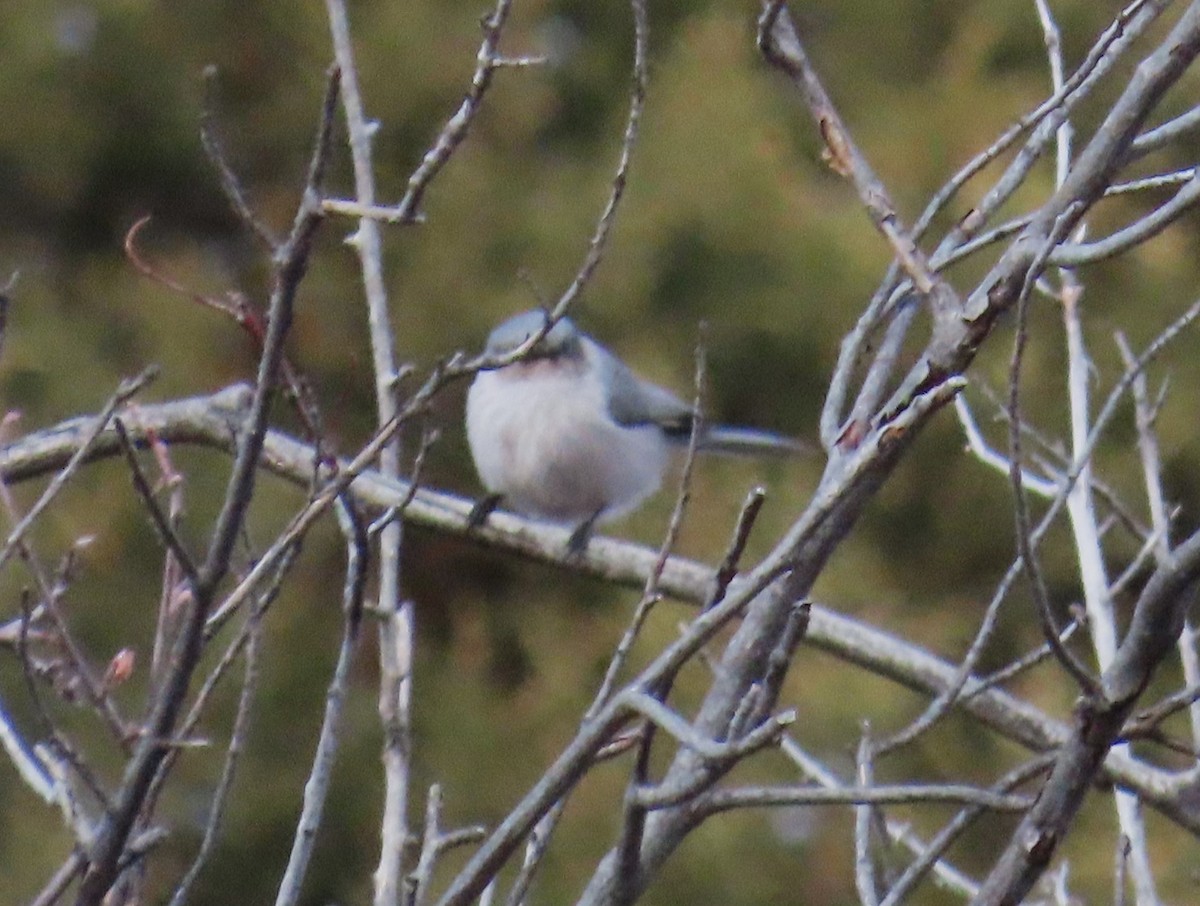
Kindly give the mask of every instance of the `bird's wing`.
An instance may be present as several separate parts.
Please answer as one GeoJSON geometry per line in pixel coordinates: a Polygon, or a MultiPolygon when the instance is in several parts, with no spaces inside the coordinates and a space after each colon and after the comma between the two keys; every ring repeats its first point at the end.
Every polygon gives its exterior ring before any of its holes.
{"type": "Polygon", "coordinates": [[[608,392],[608,404],[609,414],[617,424],[627,427],[654,425],[659,427],[669,436],[687,437],[691,432],[692,409],[670,391],[640,379],[621,361],[597,345],[593,345],[593,351],[603,372],[603,380],[608,392]]]}
{"type": "MultiPolygon", "coordinates": [[[[692,407],[667,390],[639,378],[617,358],[594,343],[592,349],[606,378],[609,414],[617,424],[627,427],[653,425],[659,427],[670,440],[686,444],[691,436],[693,421],[692,407]]],[[[764,430],[706,424],[698,440],[700,449],[712,453],[756,456],[767,455],[803,455],[813,452],[809,446],[801,442],[764,430]]]]}

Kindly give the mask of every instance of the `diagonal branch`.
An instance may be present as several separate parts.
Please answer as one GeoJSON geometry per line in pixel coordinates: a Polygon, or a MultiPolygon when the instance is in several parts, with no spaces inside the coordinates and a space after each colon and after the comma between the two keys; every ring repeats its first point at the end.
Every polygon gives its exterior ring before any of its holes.
{"type": "Polygon", "coordinates": [[[322,219],[316,195],[328,153],[337,75],[334,71],[322,111],[320,127],[302,197],[288,241],[277,254],[267,334],[253,398],[238,443],[238,451],[206,559],[199,568],[189,612],[174,645],[168,670],[154,697],[143,735],[126,768],[119,791],[101,824],[78,895],[77,906],[98,906],[118,876],[122,854],[158,767],[168,751],[168,742],[201,651],[204,624],[218,587],[227,572],[231,554],[252,494],[270,410],[297,289],[304,275],[315,232],[322,219]]]}

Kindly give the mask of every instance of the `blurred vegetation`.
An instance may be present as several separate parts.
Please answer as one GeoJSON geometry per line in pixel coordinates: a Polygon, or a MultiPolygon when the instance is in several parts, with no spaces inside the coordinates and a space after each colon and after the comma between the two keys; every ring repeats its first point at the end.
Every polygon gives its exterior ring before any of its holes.
{"type": "MultiPolygon", "coordinates": [[[[330,54],[323,4],[112,0],[11,4],[0,19],[0,278],[19,271],[0,369],[4,407],[23,412],[22,431],[99,408],[121,377],[160,363],[155,398],[211,391],[253,373],[252,348],[232,323],[142,278],[124,259],[121,242],[134,219],[150,213],[142,250],[163,272],[202,292],[264,298],[265,263],[229,212],[198,140],[204,66],[218,67],[218,121],[233,163],[265,220],[284,229],[297,199],[330,54]]],[[[887,265],[888,253],[846,184],[821,163],[819,143],[794,95],[760,64],[753,45],[754,3],[672,0],[653,2],[650,98],[626,198],[606,261],[577,311],[578,320],[658,382],[688,388],[699,322],[707,322],[711,415],[811,438],[838,345],[887,265]]],[[[426,197],[427,225],[387,232],[387,278],[402,355],[421,366],[456,348],[476,349],[495,320],[535,303],[522,271],[548,296],[573,276],[607,191],[627,107],[632,25],[624,3],[589,0],[519,1],[502,46],[510,53],[547,53],[546,67],[502,71],[469,140],[426,197]]],[[[415,529],[407,533],[405,583],[417,606],[416,789],[443,782],[450,822],[497,820],[567,741],[636,597],[415,529]]],[[[961,3],[948,0],[816,0],[795,4],[798,21],[845,119],[909,221],[949,175],[1046,94],[1048,81],[1041,33],[1028,0],[961,3]]],[[[1013,550],[1007,483],[965,455],[953,420],[945,415],[903,464],[820,581],[817,599],[954,657],[961,651],[1013,550]]],[[[193,903],[264,902],[284,866],[335,651],[342,552],[332,526],[315,533],[270,617],[262,686],[227,825],[193,903]]],[[[393,197],[470,80],[484,2],[358,0],[350,10],[367,108],[381,123],[376,150],[382,196],[393,197]]],[[[848,814],[800,811],[720,817],[694,836],[648,893],[645,903],[854,903],[848,814]]],[[[35,534],[49,562],[81,535],[95,535],[67,604],[98,664],[126,645],[146,659],[159,587],[159,551],[120,466],[90,468],[35,534]]],[[[356,258],[341,243],[350,223],[328,223],[303,291],[289,352],[317,390],[335,442],[351,451],[373,425],[372,382],[356,258]]],[[[341,759],[305,902],[366,903],[375,856],[380,794],[373,654],[360,657],[341,759]]],[[[1114,328],[1143,344],[1191,300],[1199,280],[1194,216],[1136,253],[1083,274],[1099,395],[1115,377],[1114,328]]],[[[825,656],[802,649],[790,680],[802,744],[845,769],[862,719],[885,731],[916,713],[921,700],[825,656]]],[[[817,463],[703,462],[681,548],[692,557],[717,557],[747,488],[764,481],[771,493],[750,554],[760,554],[803,505],[821,468],[817,463]]],[[[68,836],[5,766],[0,767],[0,902],[26,902],[67,853],[68,836]]],[[[600,770],[574,795],[535,901],[568,902],[613,834],[624,766],[600,770]]],[[[881,779],[992,777],[1013,757],[1012,747],[953,717],[912,752],[881,767],[881,779]]],[[[187,754],[166,808],[176,831],[154,865],[154,890],[168,891],[197,848],[220,758],[214,752],[187,754]]],[[[1161,427],[1171,493],[1192,523],[1200,500],[1194,427],[1200,359],[1179,357],[1161,427]]],[[[1039,425],[1062,436],[1061,327],[1051,305],[1036,304],[1026,376],[1039,425]]],[[[460,426],[462,387],[436,409],[445,436],[430,458],[428,481],[470,495],[477,491],[460,426]]],[[[202,539],[226,465],[218,456],[178,453],[189,473],[187,534],[202,539]]],[[[1194,898],[1197,843],[1173,832],[1155,852],[1165,897],[1194,898]]],[[[1112,851],[1080,833],[1068,847],[1078,891],[1107,899],[1112,851]]],[[[1111,4],[1057,3],[1069,62],[1076,62],[1111,14],[1111,4]]],[[[262,544],[300,502],[299,493],[268,480],[253,514],[250,542],[262,544]]],[[[1139,482],[1127,419],[1099,456],[1114,486],[1138,501],[1139,482]]],[[[1020,592],[1007,612],[994,662],[1035,645],[1037,630],[1020,592]]],[[[1072,694],[1053,671],[1028,675],[1019,691],[1066,715],[1072,694]]],[[[667,493],[614,530],[656,544],[671,507],[667,493]]],[[[0,693],[32,734],[35,726],[15,658],[0,660],[0,693]]],[[[1075,573],[1061,532],[1046,554],[1057,601],[1073,601],[1075,573]]],[[[642,656],[671,640],[685,611],[664,604],[638,647],[642,656]]],[[[997,836],[976,834],[952,853],[968,869],[988,865],[997,836]]],[[[974,374],[1002,387],[1009,343],[996,336],[974,374]]],[[[1148,202],[1106,202],[1093,221],[1101,232],[1148,202]]],[[[1009,213],[1047,192],[1053,170],[1043,165],[1009,213]]],[[[29,578],[11,567],[2,584],[7,618],[29,578]]],[[[223,740],[236,696],[231,688],[205,729],[223,740]]],[[[1083,820],[1112,842],[1111,808],[1094,802],[1083,820]]],[[[706,682],[699,670],[680,681],[679,705],[695,704],[706,682]]],[[[1194,141],[1168,150],[1146,166],[1196,161],[1194,141]]],[[[1119,85],[1090,102],[1080,122],[1084,135],[1119,85]]],[[[341,148],[332,185],[349,193],[348,154],[341,148]]],[[[942,221],[962,216],[983,183],[973,183],[942,221]]],[[[135,714],[144,689],[135,677],[122,696],[135,714]]],[[[84,741],[100,735],[89,718],[72,716],[84,741]]],[[[965,287],[982,265],[965,264],[951,275],[965,287]]],[[[915,813],[917,827],[933,828],[939,809],[915,813]]]]}

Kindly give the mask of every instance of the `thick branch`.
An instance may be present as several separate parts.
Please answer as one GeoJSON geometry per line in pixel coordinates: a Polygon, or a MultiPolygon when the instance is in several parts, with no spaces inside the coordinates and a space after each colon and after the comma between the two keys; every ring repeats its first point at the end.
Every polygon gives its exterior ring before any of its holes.
{"type": "MultiPolygon", "coordinates": [[[[561,558],[569,530],[502,512],[495,513],[484,526],[468,531],[467,521],[472,501],[422,487],[413,494],[407,482],[388,480],[373,470],[360,474],[351,485],[352,495],[363,505],[386,511],[411,499],[401,515],[408,521],[510,553],[640,590],[657,564],[657,550],[602,536],[595,537],[583,555],[567,563],[561,558]]],[[[924,694],[936,694],[954,685],[956,666],[907,641],[816,604],[804,641],[844,660],[924,694]]],[[[199,445],[228,453],[235,447],[234,433],[250,391],[240,384],[210,396],[141,406],[123,416],[132,442],[145,447],[153,437],[169,444],[199,445]]],[[[978,679],[966,682],[957,706],[996,731],[1034,751],[1046,751],[1066,740],[1070,728],[1021,700],[994,688],[980,692],[978,679]]],[[[94,416],[85,416],[64,422],[0,449],[0,477],[11,484],[51,474],[69,460],[94,424],[94,416]]],[[[267,432],[259,465],[303,489],[310,486],[314,448],[278,431],[267,432]]],[[[672,555],[666,562],[659,584],[661,592],[676,599],[702,605],[710,601],[716,570],[705,564],[672,555]]],[[[1145,799],[1171,812],[1175,782],[1169,773],[1125,759],[1110,759],[1108,779],[1138,791],[1145,799]]],[[[118,435],[111,428],[98,435],[89,450],[88,463],[121,455],[118,435]]],[[[726,595],[736,593],[749,579],[740,576],[732,581],[726,595]]],[[[1200,832],[1200,823],[1180,815],[1186,826],[1200,832]]]]}

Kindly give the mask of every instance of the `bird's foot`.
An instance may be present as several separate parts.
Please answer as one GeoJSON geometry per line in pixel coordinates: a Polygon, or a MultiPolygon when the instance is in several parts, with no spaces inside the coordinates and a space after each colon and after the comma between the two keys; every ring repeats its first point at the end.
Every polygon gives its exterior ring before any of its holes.
{"type": "Polygon", "coordinates": [[[467,531],[478,529],[498,507],[504,498],[502,494],[489,494],[478,501],[472,508],[467,518],[467,531]]]}
{"type": "Polygon", "coordinates": [[[603,511],[602,507],[578,524],[569,537],[566,551],[568,559],[580,558],[585,553],[592,536],[595,524],[603,511]]]}

